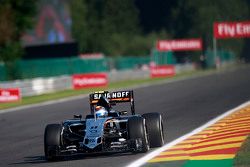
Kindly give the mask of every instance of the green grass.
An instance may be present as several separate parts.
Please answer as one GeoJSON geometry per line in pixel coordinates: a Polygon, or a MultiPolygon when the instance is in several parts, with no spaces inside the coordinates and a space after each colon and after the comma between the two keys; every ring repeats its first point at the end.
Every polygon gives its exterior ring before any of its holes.
{"type": "Polygon", "coordinates": [[[180,74],[173,77],[169,78],[143,79],[129,80],[117,82],[110,83],[107,87],[93,88],[86,89],[74,90],[71,89],[57,92],[44,94],[35,96],[23,97],[21,101],[17,102],[5,103],[0,103],[0,110],[3,109],[11,108],[26,105],[39,103],[52,100],[60,99],[68,97],[76,96],[86,94],[88,94],[95,91],[102,90],[113,90],[122,88],[126,88],[134,86],[138,86],[144,84],[153,84],[158,82],[167,81],[187,76],[191,76],[195,74],[199,74],[201,72],[189,72],[181,74],[180,74]]]}
{"type": "Polygon", "coordinates": [[[239,151],[234,159],[234,167],[250,167],[250,136],[248,136],[248,137],[244,143],[243,144],[239,151]]]}
{"type": "Polygon", "coordinates": [[[7,103],[0,103],[0,110],[3,109],[12,108],[27,105],[39,103],[48,101],[53,100],[60,99],[68,97],[86,94],[88,94],[95,91],[102,90],[113,90],[123,88],[127,88],[135,86],[139,86],[143,84],[152,84],[165,81],[169,81],[174,80],[179,78],[195,76],[200,75],[210,74],[215,72],[218,71],[213,69],[211,70],[194,71],[182,73],[170,78],[159,78],[153,79],[147,78],[149,79],[143,79],[129,80],[111,83],[106,87],[76,90],[67,90],[51,93],[49,93],[41,95],[27,97],[23,97],[21,101],[17,102],[7,103]]]}

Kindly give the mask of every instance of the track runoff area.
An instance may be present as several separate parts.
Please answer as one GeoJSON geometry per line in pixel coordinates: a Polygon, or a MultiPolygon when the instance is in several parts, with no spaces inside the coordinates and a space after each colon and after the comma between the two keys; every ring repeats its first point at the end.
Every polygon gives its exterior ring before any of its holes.
{"type": "Polygon", "coordinates": [[[126,167],[136,167],[140,166],[151,167],[160,166],[183,167],[201,167],[199,166],[208,167],[214,166],[227,167],[233,167],[233,160],[237,152],[243,143],[250,133],[250,101],[249,101],[223,114],[208,122],[202,126],[183,136],[175,140],[152,152],[132,163],[126,167]]]}

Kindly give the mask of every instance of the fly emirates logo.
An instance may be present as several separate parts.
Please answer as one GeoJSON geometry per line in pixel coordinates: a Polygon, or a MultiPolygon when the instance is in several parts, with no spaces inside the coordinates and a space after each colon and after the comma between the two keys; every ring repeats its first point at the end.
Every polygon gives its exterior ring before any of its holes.
{"type": "Polygon", "coordinates": [[[9,91],[0,91],[0,102],[4,102],[17,101],[21,98],[20,97],[18,93],[13,93],[9,91]]]}
{"type": "Polygon", "coordinates": [[[221,38],[232,37],[250,37],[250,22],[246,23],[227,23],[229,24],[225,23],[219,23],[217,26],[217,32],[215,32],[217,37],[221,38]]]}
{"type": "Polygon", "coordinates": [[[95,74],[77,74],[72,76],[72,81],[74,90],[75,89],[77,89],[89,87],[106,86],[108,82],[107,77],[107,75],[103,73],[97,73],[95,74]]]}
{"type": "Polygon", "coordinates": [[[99,84],[97,85],[102,84],[106,84],[106,82],[107,82],[105,78],[78,78],[80,79],[75,79],[74,82],[74,84],[82,86],[84,85],[88,85],[99,84]]]}

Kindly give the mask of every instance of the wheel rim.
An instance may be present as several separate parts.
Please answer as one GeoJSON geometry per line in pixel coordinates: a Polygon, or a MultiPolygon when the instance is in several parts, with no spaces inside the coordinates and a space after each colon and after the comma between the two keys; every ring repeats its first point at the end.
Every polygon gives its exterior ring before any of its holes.
{"type": "Polygon", "coordinates": [[[164,140],[163,127],[162,118],[160,114],[160,128],[161,142],[162,146],[164,144],[164,140]]]}
{"type": "Polygon", "coordinates": [[[146,141],[145,145],[146,143],[146,150],[149,150],[150,146],[149,145],[148,135],[146,130],[146,126],[145,119],[143,119],[144,132],[145,136],[144,136],[146,141]]]}

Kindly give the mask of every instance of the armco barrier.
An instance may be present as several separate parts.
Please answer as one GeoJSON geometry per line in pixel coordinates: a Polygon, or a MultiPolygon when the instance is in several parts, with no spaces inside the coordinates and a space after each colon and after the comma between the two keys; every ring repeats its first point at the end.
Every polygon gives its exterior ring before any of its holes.
{"type": "MultiPolygon", "coordinates": [[[[23,80],[12,81],[6,82],[0,82],[0,88],[20,88],[22,96],[30,96],[59,91],[63,90],[72,89],[72,80],[71,76],[58,76],[60,77],[39,78],[23,80]]],[[[150,73],[149,69],[140,70],[136,70],[112,71],[108,73],[108,81],[110,82],[114,82],[126,80],[139,79],[145,79],[150,77],[150,73]]],[[[190,64],[186,64],[188,65],[177,65],[176,68],[176,72],[177,74],[185,71],[189,71],[194,70],[194,67],[190,64]]]]}
{"type": "Polygon", "coordinates": [[[1,82],[0,85],[1,88],[20,88],[22,96],[29,96],[38,95],[46,93],[52,92],[69,89],[71,88],[71,77],[67,76],[61,76],[59,77],[41,78],[37,78],[29,80],[21,80],[6,82],[1,82]]]}
{"type": "MultiPolygon", "coordinates": [[[[61,76],[59,77],[39,78],[32,79],[26,80],[21,80],[6,82],[1,82],[0,84],[0,88],[20,88],[22,96],[30,96],[53,92],[70,89],[72,88],[72,80],[71,76],[61,76]]],[[[113,82],[125,80],[130,79],[134,79],[145,78],[149,76],[149,72],[147,69],[146,71],[138,70],[133,71],[131,70],[125,70],[127,71],[116,72],[112,72],[108,73],[109,82],[113,82]]]]}
{"type": "Polygon", "coordinates": [[[145,69],[147,70],[129,70],[117,71],[113,71],[108,73],[109,82],[114,82],[127,80],[138,79],[142,79],[149,78],[149,69],[145,69]]]}

